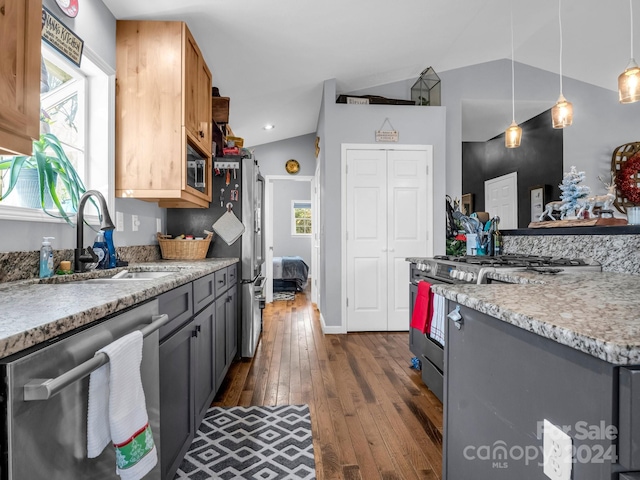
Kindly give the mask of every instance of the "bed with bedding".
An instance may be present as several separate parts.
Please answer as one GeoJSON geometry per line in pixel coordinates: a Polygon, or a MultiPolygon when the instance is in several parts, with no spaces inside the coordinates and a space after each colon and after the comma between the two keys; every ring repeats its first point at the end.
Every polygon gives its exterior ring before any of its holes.
{"type": "Polygon", "coordinates": [[[273,292],[302,292],[306,286],[309,267],[300,256],[287,256],[283,257],[273,257],[273,292]]]}

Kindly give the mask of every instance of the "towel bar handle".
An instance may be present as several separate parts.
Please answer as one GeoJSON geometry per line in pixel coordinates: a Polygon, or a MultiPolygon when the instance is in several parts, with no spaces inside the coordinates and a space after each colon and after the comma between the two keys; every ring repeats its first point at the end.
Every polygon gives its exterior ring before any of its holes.
{"type": "MultiPolygon", "coordinates": [[[[25,384],[23,388],[24,401],[46,400],[54,396],[66,387],[79,380],[85,377],[98,368],[108,363],[109,359],[108,355],[102,352],[53,379],[34,379],[25,384]]],[[[170,320],[167,314],[154,315],[151,323],[140,329],[143,337],[146,337],[160,328],[170,320]]]]}

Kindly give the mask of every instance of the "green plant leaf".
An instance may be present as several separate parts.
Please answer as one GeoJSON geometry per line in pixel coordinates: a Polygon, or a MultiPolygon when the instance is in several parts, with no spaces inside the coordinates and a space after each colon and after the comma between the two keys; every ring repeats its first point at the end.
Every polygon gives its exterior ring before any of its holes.
{"type": "MultiPolygon", "coordinates": [[[[57,137],[49,132],[40,136],[39,140],[33,142],[33,156],[18,156],[6,159],[0,159],[0,171],[7,170],[3,178],[9,178],[4,197],[8,196],[14,188],[19,175],[23,168],[30,169],[37,169],[39,182],[39,193],[41,208],[46,214],[55,218],[63,218],[70,226],[75,226],[65,209],[56,191],[56,182],[61,182],[69,196],[70,202],[75,214],[78,208],[81,196],[86,192],[86,187],[70,161],[57,137]],[[46,210],[45,202],[48,191],[59,215],[54,214],[46,210]]],[[[89,199],[100,213],[99,207],[94,199],[89,199]]]]}

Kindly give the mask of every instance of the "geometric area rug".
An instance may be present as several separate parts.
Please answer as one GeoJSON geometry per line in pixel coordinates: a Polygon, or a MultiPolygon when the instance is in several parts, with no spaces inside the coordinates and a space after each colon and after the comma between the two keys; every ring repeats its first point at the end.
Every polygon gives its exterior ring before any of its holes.
{"type": "Polygon", "coordinates": [[[310,415],[308,405],[282,405],[277,406],[225,407],[213,407],[208,410],[184,459],[174,479],[206,480],[211,479],[250,479],[260,480],[301,479],[312,480],[316,479],[310,415]]]}

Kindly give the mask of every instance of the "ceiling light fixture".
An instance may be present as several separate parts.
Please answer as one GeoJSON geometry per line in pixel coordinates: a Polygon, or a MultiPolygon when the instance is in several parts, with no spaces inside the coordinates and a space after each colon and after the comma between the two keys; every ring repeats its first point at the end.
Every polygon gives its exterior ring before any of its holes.
{"type": "Polygon", "coordinates": [[[559,73],[560,83],[560,94],[558,99],[551,111],[553,129],[560,129],[571,125],[573,120],[573,107],[571,103],[567,101],[563,95],[563,81],[562,64],[563,42],[561,11],[561,0],[558,0],[558,15],[560,38],[559,73]]]}
{"type": "Polygon", "coordinates": [[[520,146],[522,132],[522,128],[518,126],[515,120],[515,92],[514,69],[514,56],[513,33],[513,8],[511,4],[511,17],[510,21],[511,29],[511,68],[512,90],[512,122],[505,132],[505,148],[516,148],[520,146]]]}
{"type": "Polygon", "coordinates": [[[633,17],[632,0],[629,0],[630,14],[631,38],[631,58],[625,70],[618,78],[619,101],[624,104],[628,103],[632,103],[640,100],[640,68],[635,61],[633,51],[633,17]]]}
{"type": "Polygon", "coordinates": [[[265,130],[271,130],[275,128],[275,125],[271,124],[267,124],[262,128],[265,130]]]}

